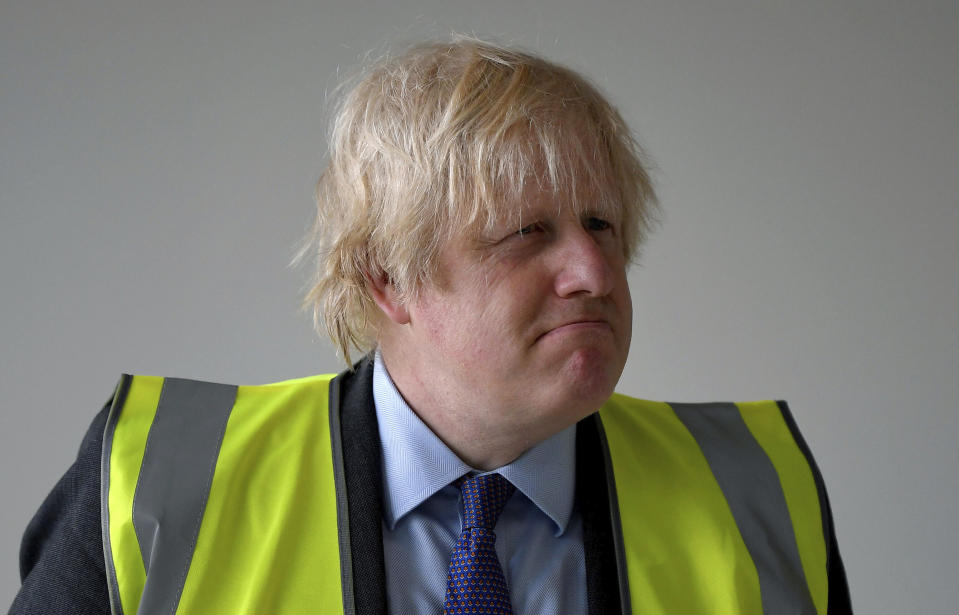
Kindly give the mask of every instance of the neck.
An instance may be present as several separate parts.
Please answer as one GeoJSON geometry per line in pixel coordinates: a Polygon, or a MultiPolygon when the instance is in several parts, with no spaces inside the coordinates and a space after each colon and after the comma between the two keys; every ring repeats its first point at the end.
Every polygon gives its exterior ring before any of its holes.
{"type": "Polygon", "coordinates": [[[492,470],[506,465],[540,442],[548,438],[568,425],[548,426],[525,420],[523,412],[501,407],[503,403],[493,397],[493,390],[485,391],[464,390],[451,380],[431,371],[417,368],[417,363],[405,354],[397,354],[402,360],[391,360],[392,353],[381,345],[380,352],[391,379],[404,399],[417,416],[461,459],[470,466],[479,470],[492,470]]]}

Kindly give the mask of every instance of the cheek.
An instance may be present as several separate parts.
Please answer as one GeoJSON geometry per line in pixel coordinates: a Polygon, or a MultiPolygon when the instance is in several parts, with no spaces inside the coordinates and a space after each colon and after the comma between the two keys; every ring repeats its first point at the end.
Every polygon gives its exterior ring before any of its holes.
{"type": "Polygon", "coordinates": [[[461,301],[438,301],[422,307],[420,311],[420,320],[423,330],[431,345],[448,355],[464,357],[484,355],[488,353],[487,345],[492,345],[491,335],[498,329],[496,322],[498,316],[494,302],[470,299],[461,301]]]}
{"type": "Polygon", "coordinates": [[[621,315],[623,322],[622,341],[624,350],[627,354],[631,343],[632,321],[632,304],[631,295],[627,279],[624,272],[621,281],[621,296],[619,300],[621,315]]]}
{"type": "Polygon", "coordinates": [[[622,282],[623,294],[622,304],[624,307],[625,315],[630,323],[632,319],[632,304],[631,295],[627,279],[624,274],[622,282]]]}
{"type": "Polygon", "coordinates": [[[447,320],[451,329],[446,340],[447,347],[472,369],[478,372],[492,372],[513,371],[521,357],[530,326],[529,314],[519,309],[512,297],[488,289],[485,295],[475,297],[469,305],[462,305],[447,320]]]}

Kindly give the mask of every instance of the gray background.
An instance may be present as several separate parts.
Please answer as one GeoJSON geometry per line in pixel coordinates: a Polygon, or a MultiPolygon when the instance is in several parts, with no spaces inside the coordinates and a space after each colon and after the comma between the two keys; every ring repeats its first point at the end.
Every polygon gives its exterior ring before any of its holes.
{"type": "Polygon", "coordinates": [[[317,339],[296,304],[306,272],[286,268],[295,244],[312,219],[311,190],[325,153],[325,94],[367,50],[456,29],[518,43],[585,71],[616,101],[657,162],[664,220],[631,277],[636,312],[634,344],[620,391],[655,399],[687,400],[787,398],[818,459],[830,489],[855,605],[860,613],[955,613],[956,577],[959,363],[959,205],[957,197],[959,11],[955,2],[528,2],[373,1],[333,2],[160,2],[4,0],[0,14],[0,388],[0,494],[0,603],[9,603],[17,586],[17,544],[25,523],[72,458],[83,432],[123,371],[256,383],[340,369],[329,345],[317,339]]]}

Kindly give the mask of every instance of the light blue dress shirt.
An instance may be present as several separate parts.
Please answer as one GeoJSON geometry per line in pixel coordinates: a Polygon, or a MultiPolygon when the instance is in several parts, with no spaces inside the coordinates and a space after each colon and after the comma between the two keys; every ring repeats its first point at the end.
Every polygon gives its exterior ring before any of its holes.
{"type": "MultiPolygon", "coordinates": [[[[383,535],[389,612],[393,615],[442,613],[451,551],[461,531],[462,505],[459,490],[449,484],[466,473],[480,473],[457,457],[409,407],[393,383],[378,352],[375,356],[373,390],[381,445],[384,501],[383,535]]],[[[507,580],[515,615],[581,615],[586,612],[586,589],[581,517],[575,505],[575,425],[538,444],[511,463],[495,470],[518,488],[505,507],[496,526],[496,550],[507,580]]]]}

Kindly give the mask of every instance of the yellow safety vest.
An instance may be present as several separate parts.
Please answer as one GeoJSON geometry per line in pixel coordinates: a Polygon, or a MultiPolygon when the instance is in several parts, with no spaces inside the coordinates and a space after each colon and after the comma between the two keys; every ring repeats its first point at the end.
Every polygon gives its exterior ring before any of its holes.
{"type": "MultiPolygon", "coordinates": [[[[342,460],[337,458],[338,418],[330,410],[330,374],[258,386],[231,386],[168,378],[125,375],[118,388],[103,439],[103,536],[113,614],[252,614],[349,613],[352,587],[341,569],[340,546],[350,530],[338,510],[338,497],[343,498],[342,460]]],[[[615,394],[599,411],[610,484],[612,524],[626,609],[638,614],[745,613],[826,613],[828,591],[824,524],[814,472],[776,402],[684,405],[646,401],[615,394]]]]}

